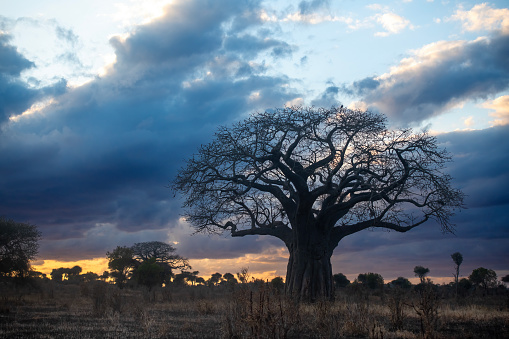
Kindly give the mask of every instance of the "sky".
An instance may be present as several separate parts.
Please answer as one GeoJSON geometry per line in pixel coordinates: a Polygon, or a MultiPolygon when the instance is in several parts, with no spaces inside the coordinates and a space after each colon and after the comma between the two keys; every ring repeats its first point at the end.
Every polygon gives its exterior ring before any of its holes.
{"type": "Polygon", "coordinates": [[[333,273],[343,273],[352,280],[360,273],[378,272],[388,281],[400,276],[412,278],[414,265],[427,266],[435,282],[450,282],[455,268],[450,255],[459,251],[465,257],[459,274],[466,277],[477,267],[493,268],[500,277],[509,274],[509,28],[509,10],[507,1],[399,0],[388,1],[318,0],[288,1],[226,0],[116,0],[42,0],[0,1],[0,216],[37,225],[42,234],[39,256],[33,267],[48,274],[52,268],[80,265],[86,271],[100,273],[107,269],[106,252],[118,247],[153,240],[169,242],[205,277],[215,272],[234,273],[247,266],[254,277],[285,276],[288,253],[282,242],[275,238],[253,236],[233,239],[227,235],[193,234],[193,228],[182,219],[181,200],[168,187],[177,172],[200,145],[211,141],[215,130],[260,111],[291,105],[326,107],[341,105],[386,114],[390,128],[428,129],[451,154],[454,161],[447,164],[447,172],[454,177],[453,185],[466,193],[465,208],[452,217],[456,234],[445,234],[431,221],[409,232],[363,231],[341,240],[332,257],[333,273]]]}

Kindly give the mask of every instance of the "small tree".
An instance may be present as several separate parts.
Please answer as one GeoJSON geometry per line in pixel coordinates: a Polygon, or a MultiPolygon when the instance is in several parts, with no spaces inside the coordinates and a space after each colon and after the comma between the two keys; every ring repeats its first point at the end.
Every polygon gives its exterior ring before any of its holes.
{"type": "Polygon", "coordinates": [[[383,288],[384,282],[384,281],[383,277],[379,274],[370,272],[370,273],[359,274],[357,279],[355,280],[365,286],[366,286],[371,289],[383,288]]]}
{"type": "Polygon", "coordinates": [[[188,280],[189,281],[193,284],[191,285],[195,285],[196,282],[199,277],[198,278],[199,271],[192,271],[194,272],[190,272],[190,274],[188,280]]]}
{"type": "Polygon", "coordinates": [[[387,296],[387,304],[389,307],[391,318],[391,323],[395,329],[402,329],[405,317],[404,309],[405,301],[405,295],[410,289],[412,285],[410,281],[403,277],[398,277],[398,278],[390,282],[391,289],[389,294],[387,296]]]}
{"type": "Polygon", "coordinates": [[[114,280],[116,284],[119,288],[123,288],[125,284],[130,277],[134,268],[136,267],[138,263],[134,258],[133,250],[129,247],[123,246],[118,246],[111,252],[107,252],[106,255],[108,259],[108,267],[111,271],[110,275],[114,280]]]}
{"type": "Polygon", "coordinates": [[[390,282],[390,285],[394,286],[394,287],[406,289],[410,289],[412,285],[410,281],[406,278],[402,277],[398,277],[398,278],[390,282]]]}
{"type": "Polygon", "coordinates": [[[501,281],[505,283],[509,283],[509,274],[501,278],[501,281]]]}
{"type": "Polygon", "coordinates": [[[185,196],[185,217],[198,231],[209,232],[228,231],[232,237],[269,235],[280,239],[287,247],[289,254],[285,287],[287,293],[301,299],[333,298],[334,292],[331,259],[334,250],[343,238],[364,230],[378,228],[402,232],[407,232],[431,219],[435,220],[445,232],[454,229],[449,220],[455,209],[462,207],[463,193],[451,187],[451,177],[442,171],[450,156],[438,147],[438,140],[424,132],[415,134],[410,130],[387,130],[385,116],[376,113],[338,108],[325,109],[290,107],[254,115],[230,127],[220,127],[211,143],[202,146],[179,172],[172,185],[173,189],[185,196]]]}
{"type": "Polygon", "coordinates": [[[338,273],[333,275],[333,279],[336,287],[342,288],[347,286],[351,283],[350,282],[345,275],[341,273],[338,273]]]}
{"type": "Polygon", "coordinates": [[[223,279],[227,282],[226,283],[231,285],[235,284],[239,283],[238,282],[234,275],[230,273],[226,273],[223,275],[223,279]]]}
{"type": "Polygon", "coordinates": [[[497,276],[495,271],[482,267],[473,270],[472,274],[469,277],[469,279],[474,285],[482,287],[486,292],[490,288],[496,287],[497,283],[497,276]]]}
{"type": "Polygon", "coordinates": [[[160,265],[163,278],[162,283],[168,284],[173,274],[172,271],[176,269],[182,269],[180,270],[190,269],[191,267],[188,262],[188,260],[175,253],[176,249],[172,245],[158,241],[153,241],[149,242],[135,243],[131,248],[135,259],[139,262],[144,262],[150,259],[154,259],[156,264],[160,265]]]}
{"type": "Polygon", "coordinates": [[[430,272],[429,268],[426,268],[422,266],[415,266],[414,268],[414,272],[415,276],[420,278],[420,282],[423,283],[425,282],[425,276],[430,272]]]}
{"type": "Polygon", "coordinates": [[[463,261],[463,257],[461,253],[460,252],[456,252],[450,255],[455,265],[455,272],[453,275],[455,279],[456,293],[456,297],[458,294],[458,290],[459,272],[459,268],[463,261]]]}
{"type": "Polygon", "coordinates": [[[183,270],[182,269],[181,273],[175,275],[175,278],[173,279],[173,283],[179,284],[188,283],[190,282],[194,286],[198,278],[199,271],[195,271],[191,272],[183,270]]]}
{"type": "Polygon", "coordinates": [[[41,235],[36,226],[31,224],[16,222],[13,220],[0,217],[0,276],[17,277],[27,277],[30,269],[30,261],[34,259],[37,255],[39,247],[38,241],[41,235]]]}
{"type": "Polygon", "coordinates": [[[52,281],[59,282],[59,283],[63,281],[64,272],[64,268],[59,268],[57,269],[53,269],[50,274],[52,281]]]}
{"type": "Polygon", "coordinates": [[[212,274],[208,281],[210,287],[211,286],[215,286],[219,284],[221,282],[222,278],[222,274],[221,274],[217,272],[213,274],[212,274]]]}
{"type": "Polygon", "coordinates": [[[242,267],[240,271],[236,273],[237,277],[240,282],[241,283],[245,284],[246,283],[249,281],[249,276],[248,267],[242,267]]]}
{"type": "Polygon", "coordinates": [[[472,283],[469,279],[463,278],[459,280],[458,285],[458,289],[462,296],[463,294],[463,296],[472,288],[473,284],[472,283]]]}
{"type": "Polygon", "coordinates": [[[285,286],[284,280],[282,277],[278,276],[278,277],[273,278],[270,283],[270,284],[276,291],[280,292],[284,290],[284,286],[285,286]]]}
{"type": "Polygon", "coordinates": [[[153,287],[162,285],[163,281],[162,276],[163,269],[161,265],[157,264],[155,258],[150,258],[139,265],[134,274],[137,283],[144,286],[148,287],[149,291],[152,290],[153,287]]]}
{"type": "Polygon", "coordinates": [[[110,272],[106,271],[105,270],[101,276],[99,276],[99,279],[103,280],[101,281],[106,281],[110,276],[110,272]]]}
{"type": "Polygon", "coordinates": [[[91,282],[95,281],[99,279],[99,275],[93,272],[88,272],[82,275],[83,282],[91,282]]]}
{"type": "Polygon", "coordinates": [[[67,279],[69,282],[78,283],[80,282],[82,278],[80,275],[81,271],[82,273],[82,269],[80,266],[76,265],[76,266],[67,269],[67,279]]]}

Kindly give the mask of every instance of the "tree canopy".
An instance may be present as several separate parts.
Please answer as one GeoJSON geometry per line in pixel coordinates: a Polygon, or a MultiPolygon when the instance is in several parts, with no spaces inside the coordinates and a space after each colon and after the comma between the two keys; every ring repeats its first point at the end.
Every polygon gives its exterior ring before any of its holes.
{"type": "Polygon", "coordinates": [[[17,222],[11,219],[0,217],[0,275],[9,276],[26,277],[30,269],[30,261],[37,257],[39,246],[38,241],[41,235],[36,226],[28,223],[17,222]]]}
{"type": "Polygon", "coordinates": [[[425,279],[425,276],[430,272],[429,268],[426,268],[422,266],[415,266],[414,268],[414,272],[415,276],[420,278],[421,283],[424,283],[425,279]]]}
{"type": "Polygon", "coordinates": [[[176,249],[171,245],[163,242],[157,241],[151,241],[149,242],[136,243],[131,247],[135,259],[141,262],[154,258],[155,262],[168,264],[172,269],[182,269],[189,268],[188,260],[175,253],[176,249]]]}
{"type": "Polygon", "coordinates": [[[110,275],[114,280],[118,287],[122,288],[127,281],[130,277],[134,268],[138,265],[134,257],[133,251],[130,247],[124,246],[118,246],[111,252],[107,252],[106,254],[108,261],[108,267],[111,271],[110,275]]]}
{"type": "Polygon", "coordinates": [[[450,161],[450,154],[438,147],[437,140],[426,132],[414,133],[409,129],[389,130],[386,126],[386,118],[382,114],[339,108],[324,109],[290,107],[256,114],[229,127],[219,127],[212,142],[202,146],[179,172],[171,187],[184,196],[185,217],[198,231],[215,233],[227,230],[234,237],[249,235],[269,235],[281,239],[290,251],[286,283],[287,292],[313,299],[320,295],[331,296],[333,287],[330,256],[342,238],[365,229],[380,228],[402,232],[408,231],[431,219],[436,221],[444,231],[454,231],[450,219],[455,209],[462,207],[463,193],[451,187],[451,177],[443,171],[446,162],[450,161]]]}
{"type": "Polygon", "coordinates": [[[111,275],[120,288],[133,276],[138,284],[147,286],[149,289],[157,285],[166,284],[170,282],[173,275],[172,270],[177,269],[186,269],[191,267],[186,259],[175,253],[176,249],[172,245],[158,241],[135,243],[132,247],[123,246],[119,246],[111,252],[107,252],[107,257],[109,261],[108,266],[111,271],[111,275]]]}
{"type": "Polygon", "coordinates": [[[486,290],[489,288],[495,287],[497,284],[497,277],[496,272],[490,269],[487,269],[483,267],[478,268],[473,270],[469,278],[471,282],[475,285],[482,287],[486,290]]]}
{"type": "Polygon", "coordinates": [[[366,286],[371,289],[383,288],[384,283],[384,279],[383,278],[380,274],[370,272],[368,273],[359,274],[356,280],[356,282],[361,284],[362,285],[366,286]]]}

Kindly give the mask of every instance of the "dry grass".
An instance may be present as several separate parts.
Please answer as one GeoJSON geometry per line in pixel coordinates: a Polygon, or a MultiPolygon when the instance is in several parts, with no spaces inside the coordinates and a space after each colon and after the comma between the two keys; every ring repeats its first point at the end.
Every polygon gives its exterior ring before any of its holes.
{"type": "Polygon", "coordinates": [[[509,311],[506,300],[507,296],[489,296],[458,300],[445,298],[437,294],[434,299],[415,291],[387,291],[374,293],[367,291],[338,290],[335,302],[321,301],[311,304],[298,304],[267,285],[239,285],[233,290],[220,287],[211,288],[202,286],[172,287],[151,292],[129,289],[119,290],[114,286],[98,283],[86,285],[54,285],[50,281],[38,289],[20,290],[1,284],[0,315],[0,338],[385,338],[509,338],[509,311]],[[431,315],[430,319],[423,318],[425,313],[431,315]]]}

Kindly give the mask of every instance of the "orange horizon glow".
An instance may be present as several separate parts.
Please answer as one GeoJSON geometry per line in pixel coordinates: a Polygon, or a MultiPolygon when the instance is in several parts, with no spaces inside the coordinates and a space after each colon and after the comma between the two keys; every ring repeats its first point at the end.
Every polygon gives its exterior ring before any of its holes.
{"type": "MultiPolygon", "coordinates": [[[[249,279],[253,278],[265,280],[271,280],[278,276],[285,278],[286,272],[286,262],[284,267],[285,271],[280,273],[278,269],[268,269],[264,266],[272,265],[274,267],[274,262],[264,261],[264,256],[258,256],[246,255],[245,257],[226,259],[198,259],[189,261],[192,267],[189,271],[200,271],[199,275],[206,280],[213,274],[217,272],[222,274],[231,273],[234,275],[244,267],[248,268],[249,279]]],[[[68,268],[79,266],[83,269],[81,274],[92,272],[102,276],[104,271],[108,271],[108,258],[95,258],[89,259],[71,261],[49,260],[41,259],[31,264],[33,270],[43,273],[49,278],[53,269],[57,269],[61,267],[68,268]]],[[[177,269],[174,273],[178,273],[177,269]]]]}
{"type": "MultiPolygon", "coordinates": [[[[207,280],[213,274],[217,272],[222,274],[231,273],[235,276],[244,267],[248,268],[249,279],[253,278],[269,281],[276,277],[282,277],[285,281],[286,273],[286,266],[288,258],[278,251],[278,254],[282,256],[278,258],[283,260],[274,260],[274,256],[270,258],[266,255],[259,255],[247,254],[242,257],[227,259],[196,259],[190,261],[192,268],[188,271],[200,271],[199,276],[207,280]]],[[[109,271],[107,258],[95,258],[75,261],[43,260],[39,260],[31,265],[33,269],[47,275],[49,279],[51,271],[62,267],[66,268],[70,268],[76,265],[82,267],[82,274],[92,272],[102,276],[104,271],[109,271]]],[[[434,284],[447,284],[454,281],[452,277],[427,276],[434,284]]],[[[360,272],[353,274],[344,274],[352,283],[360,272]]],[[[419,278],[415,277],[406,277],[414,285],[420,282],[419,278]]],[[[398,277],[384,278],[386,284],[398,277]]]]}

